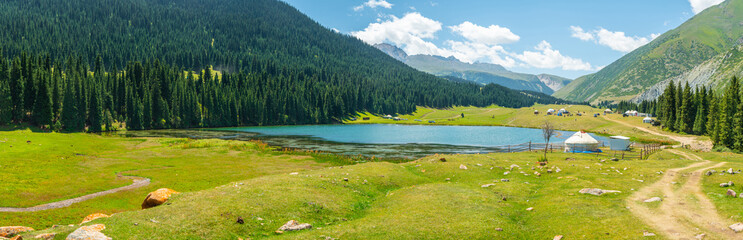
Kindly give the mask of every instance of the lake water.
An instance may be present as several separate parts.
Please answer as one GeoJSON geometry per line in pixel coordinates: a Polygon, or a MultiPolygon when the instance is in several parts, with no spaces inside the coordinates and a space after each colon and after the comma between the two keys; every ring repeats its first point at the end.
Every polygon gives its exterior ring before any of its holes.
{"type": "MultiPolygon", "coordinates": [[[[328,152],[340,154],[371,156],[386,158],[417,158],[432,154],[480,153],[501,152],[505,149],[498,146],[522,144],[530,142],[535,143],[544,143],[541,129],[492,126],[447,126],[423,125],[367,124],[360,125],[313,125],[291,126],[247,127],[224,128],[203,130],[166,130],[129,132],[134,136],[160,136],[202,138],[214,138],[244,140],[260,140],[274,146],[328,152]]],[[[562,142],[575,132],[557,131],[557,136],[553,137],[552,143],[562,142]]],[[[608,138],[590,134],[599,141],[606,142],[608,138]]]]}

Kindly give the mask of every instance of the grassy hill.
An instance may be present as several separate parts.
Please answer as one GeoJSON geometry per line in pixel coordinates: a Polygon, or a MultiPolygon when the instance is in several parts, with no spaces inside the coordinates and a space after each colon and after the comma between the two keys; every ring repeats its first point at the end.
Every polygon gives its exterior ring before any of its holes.
{"type": "Polygon", "coordinates": [[[728,0],[717,6],[711,7],[693,17],[677,28],[665,33],[646,45],[639,48],[628,54],[596,73],[584,76],[577,79],[564,88],[556,92],[553,96],[574,100],[596,102],[606,100],[628,100],[644,92],[657,83],[682,74],[719,55],[727,52],[740,43],[743,32],[743,1],[739,0],[728,0]]]}

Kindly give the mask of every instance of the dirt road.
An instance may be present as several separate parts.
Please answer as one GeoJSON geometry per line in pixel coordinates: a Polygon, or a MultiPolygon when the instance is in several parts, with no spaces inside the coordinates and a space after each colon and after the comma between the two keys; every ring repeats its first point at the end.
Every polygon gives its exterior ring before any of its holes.
{"type": "Polygon", "coordinates": [[[714,205],[701,190],[701,177],[706,170],[713,168],[719,168],[726,164],[725,162],[714,162],[703,160],[697,155],[676,150],[669,150],[676,154],[698,162],[682,168],[671,169],[664,173],[663,178],[657,182],[638,190],[627,199],[627,204],[633,214],[637,216],[660,232],[655,232],[670,239],[695,239],[702,234],[707,237],[703,239],[743,239],[743,235],[738,235],[727,227],[733,223],[718,214],[714,205]],[[658,203],[645,203],[644,201],[653,197],[659,197],[663,199],[658,208],[653,207],[658,203]],[[679,177],[688,177],[685,182],[679,177]]]}

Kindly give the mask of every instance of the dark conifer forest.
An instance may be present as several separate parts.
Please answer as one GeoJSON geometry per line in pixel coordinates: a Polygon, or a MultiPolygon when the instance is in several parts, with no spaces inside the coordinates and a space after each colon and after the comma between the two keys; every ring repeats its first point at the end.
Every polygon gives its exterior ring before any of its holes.
{"type": "Polygon", "coordinates": [[[417,71],[353,37],[337,33],[323,27],[285,3],[273,0],[7,0],[0,3],[0,124],[27,123],[56,130],[101,132],[119,128],[142,129],[333,123],[361,111],[383,114],[410,113],[418,106],[443,108],[457,105],[523,107],[538,103],[570,103],[541,93],[511,90],[498,85],[482,85],[440,78],[417,71]]]}

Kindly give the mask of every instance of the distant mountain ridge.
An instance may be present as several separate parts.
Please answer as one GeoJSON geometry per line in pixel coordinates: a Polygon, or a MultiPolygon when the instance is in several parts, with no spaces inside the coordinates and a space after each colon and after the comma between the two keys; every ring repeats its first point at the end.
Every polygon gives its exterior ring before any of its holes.
{"type": "Polygon", "coordinates": [[[377,48],[398,60],[418,70],[440,76],[450,76],[483,84],[493,83],[517,90],[525,90],[551,94],[568,84],[572,80],[562,77],[545,74],[536,75],[512,72],[501,66],[496,64],[482,63],[466,63],[459,60],[454,57],[445,57],[429,55],[407,55],[401,48],[385,43],[373,45],[377,48]]]}
{"type": "Polygon", "coordinates": [[[592,102],[630,100],[638,101],[655,99],[665,88],[669,81],[688,83],[692,86],[707,86],[713,89],[720,89],[726,86],[733,75],[740,75],[743,70],[743,57],[741,53],[741,47],[743,32],[743,0],[728,0],[718,5],[711,7],[696,15],[680,26],[665,33],[649,43],[628,54],[596,73],[580,77],[565,87],[557,91],[553,96],[576,101],[587,101],[592,102]]]}

